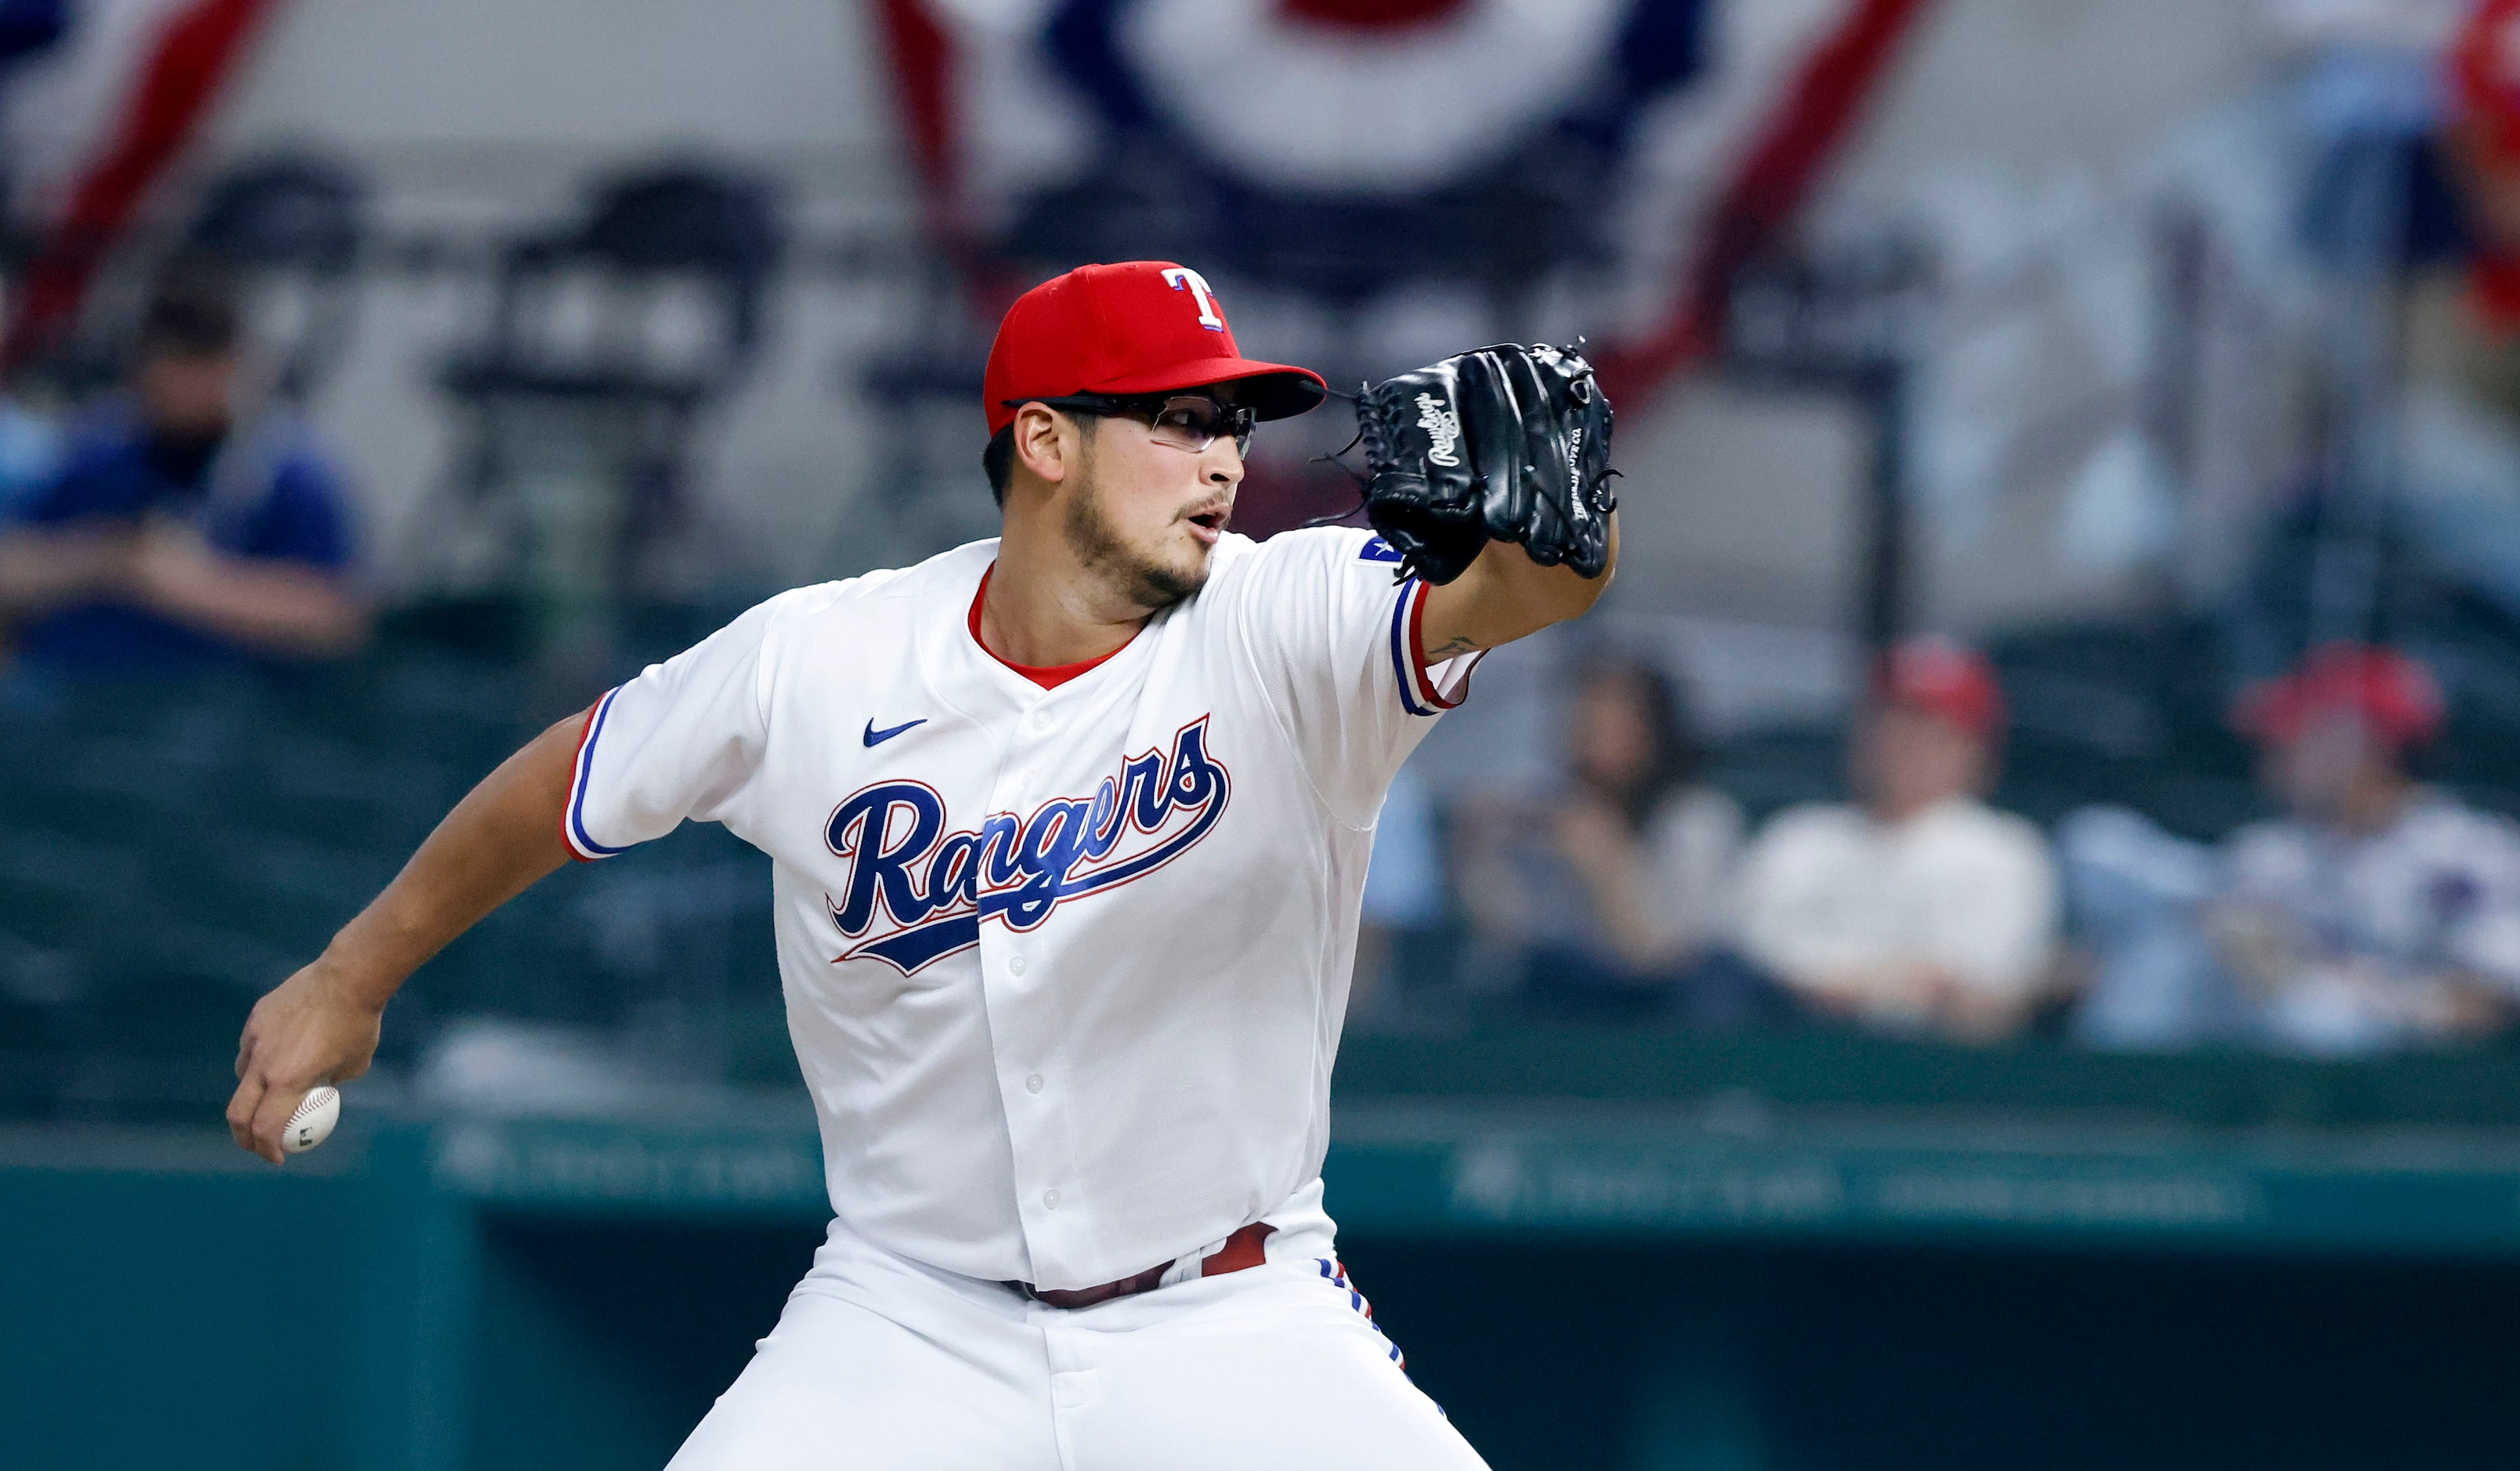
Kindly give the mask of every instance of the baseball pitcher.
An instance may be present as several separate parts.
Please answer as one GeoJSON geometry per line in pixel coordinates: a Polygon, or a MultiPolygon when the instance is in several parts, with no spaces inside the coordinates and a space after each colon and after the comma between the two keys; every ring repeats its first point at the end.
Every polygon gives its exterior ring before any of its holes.
{"type": "Polygon", "coordinates": [[[774,1331],[674,1459],[676,1471],[1165,1471],[1278,1467],[1474,1468],[1482,1462],[1411,1381],[1339,1263],[1320,1174],[1364,875],[1385,785],[1438,715],[1460,701],[1480,652],[1587,611],[1609,581],[1617,541],[1608,465],[1609,408],[1578,353],[1508,344],[1462,354],[1370,389],[1358,403],[1375,533],[1324,527],[1254,543],[1228,530],[1254,423],[1305,413],[1327,396],[1317,374],[1240,356],[1219,296],[1193,269],[1138,261],[1081,268],[1032,290],[1006,314],[985,371],[986,467],[1004,533],[909,567],[786,592],[540,736],[480,782],[323,955],[261,1000],[244,1030],[229,1121],[239,1144],[278,1162],[283,1125],[306,1091],[364,1071],[397,985],[465,928],[564,862],[604,860],[693,820],[722,823],[772,857],[776,935],[789,1028],[819,1117],[833,1221],[774,1331]]]}

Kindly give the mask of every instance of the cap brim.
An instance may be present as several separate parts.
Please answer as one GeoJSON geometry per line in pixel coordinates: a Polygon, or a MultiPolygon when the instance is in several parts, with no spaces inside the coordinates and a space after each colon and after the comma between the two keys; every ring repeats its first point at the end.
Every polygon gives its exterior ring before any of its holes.
{"type": "Polygon", "coordinates": [[[1296,417],[1320,405],[1328,396],[1327,382],[1317,374],[1302,368],[1237,358],[1201,358],[1159,370],[1136,374],[1084,386],[1081,392],[1120,395],[1158,393],[1230,382],[1238,385],[1238,401],[1252,409],[1259,420],[1268,421],[1296,417]]]}

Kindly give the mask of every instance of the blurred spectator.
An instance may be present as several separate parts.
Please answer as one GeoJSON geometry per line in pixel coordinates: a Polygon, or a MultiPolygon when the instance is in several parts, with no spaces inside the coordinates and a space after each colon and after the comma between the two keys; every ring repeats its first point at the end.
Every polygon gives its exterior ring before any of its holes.
{"type": "Polygon", "coordinates": [[[1743,819],[1732,799],[1699,782],[1704,753],[1691,733],[1674,681],[1646,662],[1598,659],[1580,670],[1570,710],[1568,783],[1552,802],[1489,806],[1466,818],[1463,881],[1472,922],[1522,958],[1524,994],[1541,1010],[1563,1014],[1645,1015],[1677,1007],[1685,1018],[1706,1024],[1740,1019],[1731,976],[1714,956],[1743,819]]]}
{"type": "Polygon", "coordinates": [[[233,283],[207,270],[179,270],[165,278],[147,309],[136,345],[129,392],[101,404],[73,432],[56,477],[18,502],[0,543],[0,610],[18,622],[18,648],[28,661],[61,672],[171,672],[248,656],[308,657],[343,652],[364,638],[367,610],[348,583],[354,559],[346,493],[308,426],[288,409],[258,405],[245,383],[247,361],[233,283]]]}
{"type": "Polygon", "coordinates": [[[2129,813],[2079,815],[2063,835],[2077,909],[2100,961],[2078,1027],[2091,1042],[2128,1048],[2253,1038],[2291,1049],[2341,1055],[2479,1034],[2503,1026],[2520,992],[2520,828],[2411,780],[2407,757],[2438,733],[2444,705],[2428,671],[2405,655],[2358,646],[2332,646],[2310,654],[2290,675],[2249,692],[2235,714],[2263,750],[2262,780],[2288,816],[2238,829],[2211,865],[2129,813]]]}
{"type": "Polygon", "coordinates": [[[1401,951],[1406,938],[1438,930],[1445,917],[1445,881],[1432,798],[1414,769],[1405,765],[1392,781],[1375,825],[1373,845],[1362,901],[1360,926],[1347,1013],[1351,1020],[1395,1017],[1400,1006],[1401,951]]]}
{"type": "Polygon", "coordinates": [[[1884,657],[1855,736],[1851,776],[1861,806],[1811,805],[1787,810],[1770,821],[1745,858],[1740,893],[1741,938],[1746,957],[1780,979],[1810,1009],[1897,1029],[1931,1030],[1970,1041],[1998,1038],[2017,1030],[2038,999],[2048,972],[2057,910],[2055,879],[2045,839],[2029,822],[1985,805],[2004,712],[1994,672],[1982,656],[1948,641],[1929,639],[1907,642],[1884,657]]]}
{"type": "Polygon", "coordinates": [[[2138,812],[2113,806],[2072,812],[2057,825],[2056,846],[2070,915],[2089,963],[2089,977],[2071,1023],[2075,1037],[2090,1047],[2122,1049],[2164,1049],[2248,1037],[2254,1029],[2237,988],[2220,968],[2199,915],[2222,886],[2224,867],[2215,848],[2174,836],[2138,812]]]}

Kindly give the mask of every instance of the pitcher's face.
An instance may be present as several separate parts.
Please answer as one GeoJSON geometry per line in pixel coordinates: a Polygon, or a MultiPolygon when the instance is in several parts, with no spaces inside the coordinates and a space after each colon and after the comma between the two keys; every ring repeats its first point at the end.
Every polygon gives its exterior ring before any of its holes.
{"type": "Polygon", "coordinates": [[[1116,415],[1093,420],[1085,436],[1080,473],[1062,491],[1066,501],[1061,516],[1062,531],[1080,563],[1110,581],[1137,604],[1158,610],[1194,595],[1206,583],[1213,550],[1228,527],[1244,467],[1238,443],[1228,434],[1194,452],[1162,438],[1156,428],[1138,419],[1116,415]]]}

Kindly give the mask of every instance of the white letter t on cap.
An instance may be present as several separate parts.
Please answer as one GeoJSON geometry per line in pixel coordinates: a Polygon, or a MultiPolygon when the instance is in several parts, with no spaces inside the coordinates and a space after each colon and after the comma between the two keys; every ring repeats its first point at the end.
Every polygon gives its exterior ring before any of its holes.
{"type": "Polygon", "coordinates": [[[1168,268],[1161,274],[1175,290],[1190,290],[1200,309],[1199,323],[1208,330],[1222,332],[1225,328],[1225,322],[1215,309],[1210,287],[1196,271],[1180,267],[1168,268]]]}

